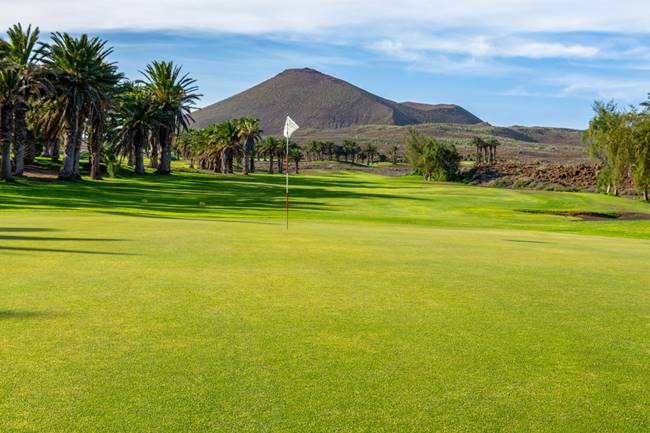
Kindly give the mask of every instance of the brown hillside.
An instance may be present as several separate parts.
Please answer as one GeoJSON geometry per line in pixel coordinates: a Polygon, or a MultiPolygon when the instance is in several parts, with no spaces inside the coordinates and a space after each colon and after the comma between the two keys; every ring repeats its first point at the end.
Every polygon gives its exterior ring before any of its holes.
{"type": "Polygon", "coordinates": [[[422,112],[418,117],[422,120],[416,123],[444,123],[467,124],[478,124],[482,122],[482,120],[460,106],[452,104],[427,104],[415,102],[403,102],[400,105],[418,110],[422,112]]]}
{"type": "Polygon", "coordinates": [[[452,105],[430,106],[425,110],[419,109],[411,103],[402,104],[382,98],[344,81],[321,73],[312,69],[289,69],[268,80],[232,97],[206,107],[194,113],[195,127],[204,127],[228,119],[246,116],[258,117],[266,134],[279,134],[282,130],[287,113],[303,128],[334,129],[369,124],[392,125],[407,125],[438,122],[470,124],[481,123],[480,119],[460,107],[452,105]]]}
{"type": "Polygon", "coordinates": [[[334,129],[322,129],[300,128],[291,139],[300,144],[305,144],[313,140],[339,142],[348,139],[355,140],[358,144],[369,143],[376,145],[380,150],[385,151],[391,146],[402,143],[408,132],[409,128],[413,127],[422,134],[456,145],[465,156],[471,155],[473,151],[471,141],[474,136],[499,139],[501,145],[498,150],[498,156],[503,159],[521,161],[547,161],[555,163],[581,163],[588,162],[587,145],[581,141],[582,131],[562,128],[534,127],[498,127],[483,123],[472,125],[430,123],[411,126],[379,125],[360,125],[334,129]]]}

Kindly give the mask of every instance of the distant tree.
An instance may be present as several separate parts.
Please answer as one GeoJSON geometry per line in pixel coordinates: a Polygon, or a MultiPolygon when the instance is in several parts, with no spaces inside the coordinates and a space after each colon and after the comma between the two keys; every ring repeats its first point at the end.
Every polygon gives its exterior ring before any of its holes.
{"type": "Polygon", "coordinates": [[[360,152],[362,159],[365,159],[367,165],[371,165],[374,161],[374,158],[377,152],[377,147],[369,143],[365,143],[360,146],[360,152]]]}
{"type": "Polygon", "coordinates": [[[154,61],[146,67],[143,73],[145,83],[151,94],[159,116],[159,125],[155,133],[154,146],[160,146],[161,158],[157,168],[159,172],[167,174],[171,172],[171,158],[172,142],[175,135],[188,129],[194,104],[201,96],[198,92],[198,88],[195,84],[195,80],[182,73],[182,67],[170,62],[163,62],[154,61]]]}
{"type": "Polygon", "coordinates": [[[492,137],[492,138],[488,139],[486,143],[488,152],[488,163],[492,163],[496,162],[496,152],[497,148],[502,144],[496,138],[492,137]]]}
{"type": "Polygon", "coordinates": [[[405,141],[407,157],[415,172],[422,175],[426,181],[448,181],[454,179],[458,174],[461,158],[456,149],[453,145],[442,143],[434,139],[423,136],[413,129],[411,129],[405,141]]]}
{"type": "Polygon", "coordinates": [[[352,162],[356,162],[356,158],[360,151],[360,147],[355,141],[349,140],[344,140],[342,147],[346,162],[351,158],[352,162]]]}
{"type": "Polygon", "coordinates": [[[323,144],[323,153],[327,154],[327,159],[332,161],[335,154],[336,147],[336,144],[332,142],[326,142],[324,143],[323,144]]]}
{"type": "Polygon", "coordinates": [[[388,155],[390,159],[393,164],[397,164],[399,156],[400,148],[400,146],[395,144],[395,145],[390,146],[389,150],[388,151],[388,155]]]}
{"type": "Polygon", "coordinates": [[[245,117],[236,120],[235,123],[238,130],[238,136],[242,143],[243,149],[243,175],[248,175],[250,170],[251,155],[253,154],[255,144],[261,137],[262,131],[259,124],[259,120],[251,117],[245,117]]]}
{"type": "Polygon", "coordinates": [[[216,140],[218,145],[222,152],[223,173],[233,173],[233,162],[240,147],[239,130],[235,121],[227,120],[217,125],[216,132],[216,140]]]}
{"type": "Polygon", "coordinates": [[[306,151],[310,157],[311,160],[321,160],[325,145],[322,141],[313,141],[308,143],[306,147],[306,151]]]}
{"type": "Polygon", "coordinates": [[[300,173],[299,172],[299,164],[302,160],[304,155],[303,154],[302,150],[298,147],[294,147],[293,149],[290,149],[289,156],[289,158],[295,165],[296,174],[300,173]]]}
{"type": "MultiPolygon", "coordinates": [[[[132,84],[117,96],[118,105],[117,114],[120,125],[116,147],[117,153],[126,156],[133,156],[135,160],[135,172],[143,175],[145,171],[144,160],[144,152],[149,143],[148,138],[150,133],[157,125],[158,120],[155,107],[147,90],[143,85],[132,84]]],[[[188,132],[178,143],[179,150],[185,155],[189,155],[192,135],[188,132]]]]}
{"type": "Polygon", "coordinates": [[[273,163],[274,165],[274,158],[278,153],[279,149],[281,149],[283,144],[282,140],[279,138],[271,136],[267,136],[262,140],[261,151],[268,155],[269,161],[269,166],[268,173],[273,175],[274,171],[273,163]]]}
{"type": "Polygon", "coordinates": [[[584,135],[584,139],[589,142],[589,151],[592,158],[598,160],[603,166],[600,175],[601,184],[605,185],[608,193],[613,189],[614,195],[618,195],[621,186],[629,170],[632,159],[631,130],[628,126],[630,119],[628,114],[620,110],[617,105],[612,102],[605,103],[595,102],[593,108],[595,114],[590,122],[587,130],[584,135]]]}
{"type": "Polygon", "coordinates": [[[650,104],[645,104],[646,111],[635,115],[633,125],[633,154],[634,158],[633,165],[633,182],[645,201],[649,201],[650,179],[650,104]]]}

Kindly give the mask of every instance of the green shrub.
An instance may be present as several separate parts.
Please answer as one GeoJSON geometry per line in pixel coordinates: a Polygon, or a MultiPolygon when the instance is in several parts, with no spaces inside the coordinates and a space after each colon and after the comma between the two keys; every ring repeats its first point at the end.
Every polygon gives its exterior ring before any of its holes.
{"type": "Polygon", "coordinates": [[[422,175],[428,181],[449,181],[457,179],[462,158],[454,145],[443,143],[431,138],[420,135],[415,129],[411,129],[406,140],[406,156],[416,173],[422,175]]]}

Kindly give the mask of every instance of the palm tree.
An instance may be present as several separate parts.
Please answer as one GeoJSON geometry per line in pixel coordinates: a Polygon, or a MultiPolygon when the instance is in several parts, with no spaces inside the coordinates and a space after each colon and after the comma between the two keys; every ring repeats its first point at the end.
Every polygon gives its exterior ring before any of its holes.
{"type": "Polygon", "coordinates": [[[480,137],[476,136],[472,138],[471,143],[475,148],[476,156],[476,163],[479,164],[483,162],[487,163],[488,161],[487,151],[488,147],[488,142],[480,137]]]}
{"type": "Polygon", "coordinates": [[[230,120],[227,120],[217,125],[216,134],[217,144],[222,153],[223,173],[233,173],[233,161],[239,150],[240,143],[239,136],[239,130],[235,122],[230,120]]]}
{"type": "Polygon", "coordinates": [[[159,62],[155,61],[146,67],[142,73],[145,78],[144,82],[148,88],[159,113],[159,124],[154,141],[160,144],[161,157],[157,170],[161,173],[167,174],[171,172],[171,155],[173,136],[188,129],[194,103],[202,96],[197,93],[198,88],[195,84],[195,80],[190,78],[187,74],[182,74],[182,67],[170,62],[159,62]]]}
{"type": "Polygon", "coordinates": [[[57,108],[56,101],[52,98],[46,97],[36,99],[32,102],[31,107],[27,114],[28,131],[31,131],[39,140],[43,142],[43,151],[42,156],[49,156],[52,162],[58,162],[60,150],[60,134],[61,136],[60,125],[63,123],[62,118],[62,114],[57,108]]]}
{"type": "Polygon", "coordinates": [[[489,157],[489,162],[492,163],[496,162],[496,153],[497,147],[501,145],[501,143],[495,138],[489,138],[491,139],[487,140],[487,145],[489,157]]]}
{"type": "Polygon", "coordinates": [[[202,130],[204,132],[201,136],[197,137],[197,151],[200,156],[201,164],[201,168],[212,168],[215,173],[223,173],[224,169],[223,158],[223,149],[222,149],[218,124],[213,124],[202,130]]]}
{"type": "Polygon", "coordinates": [[[271,136],[266,136],[262,141],[262,152],[268,154],[269,160],[269,165],[268,174],[274,174],[274,169],[273,165],[274,161],[274,156],[278,153],[278,149],[281,149],[283,144],[281,139],[271,136]]]}
{"type": "Polygon", "coordinates": [[[38,27],[32,30],[31,25],[24,29],[20,24],[16,24],[7,31],[8,39],[7,43],[8,59],[16,66],[20,79],[18,97],[15,102],[14,111],[14,175],[23,175],[25,160],[32,163],[34,159],[34,152],[33,141],[28,141],[28,132],[26,124],[26,113],[29,108],[28,101],[30,96],[38,94],[45,83],[43,68],[38,65],[41,55],[40,50],[36,49],[40,32],[38,27]]]}
{"type": "Polygon", "coordinates": [[[235,120],[235,124],[238,130],[238,138],[243,141],[243,175],[248,175],[249,173],[251,156],[252,155],[255,143],[260,139],[262,131],[259,125],[259,120],[254,118],[246,117],[235,120]]]}
{"type": "Polygon", "coordinates": [[[7,180],[12,179],[11,152],[11,144],[13,140],[13,131],[14,111],[15,103],[19,96],[20,90],[20,80],[17,65],[9,59],[9,46],[0,38],[0,150],[0,155],[1,159],[0,168],[0,178],[7,180]]]}
{"type": "MultiPolygon", "coordinates": [[[[106,46],[106,42],[96,37],[91,39],[85,34],[77,38],[65,33],[54,33],[50,44],[45,45],[44,63],[56,74],[54,80],[57,91],[56,100],[58,109],[64,122],[65,134],[65,157],[58,177],[65,180],[80,178],[79,163],[82,135],[85,122],[90,119],[94,129],[100,128],[102,119],[101,114],[109,103],[116,85],[121,77],[114,63],[107,62],[107,57],[114,51],[106,46]]],[[[94,149],[97,153],[92,160],[94,164],[99,164],[98,149],[94,149]]]]}
{"type": "Polygon", "coordinates": [[[294,162],[296,171],[296,174],[300,173],[299,172],[299,164],[302,160],[303,158],[303,154],[302,150],[298,147],[295,147],[290,150],[289,155],[289,159],[294,162]]]}
{"type": "Polygon", "coordinates": [[[395,144],[390,147],[388,152],[391,158],[391,161],[393,164],[397,164],[397,161],[399,156],[400,146],[395,144]]]}
{"type": "Polygon", "coordinates": [[[138,174],[144,174],[145,170],[144,163],[144,151],[148,145],[148,139],[150,131],[157,125],[157,121],[155,109],[149,94],[144,86],[132,84],[122,93],[118,97],[119,104],[118,113],[118,119],[121,126],[118,137],[117,145],[118,153],[124,156],[135,155],[135,172],[138,174]]]}
{"type": "Polygon", "coordinates": [[[324,143],[319,141],[313,141],[308,144],[306,149],[311,158],[311,160],[318,160],[322,159],[322,154],[324,147],[324,143]]]}

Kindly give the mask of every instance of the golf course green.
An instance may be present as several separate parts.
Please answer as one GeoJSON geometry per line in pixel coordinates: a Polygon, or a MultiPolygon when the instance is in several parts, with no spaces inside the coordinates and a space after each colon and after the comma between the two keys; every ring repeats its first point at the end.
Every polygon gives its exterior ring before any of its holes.
{"type": "Polygon", "coordinates": [[[648,215],[650,206],[640,201],[595,194],[495,189],[453,184],[428,184],[415,177],[388,177],[348,172],[314,173],[292,177],[290,229],[284,226],[284,177],[276,175],[224,176],[180,172],[169,176],[152,175],[70,183],[26,178],[0,185],[0,432],[343,432],[650,432],[650,219],[578,218],[567,213],[648,215]]]}

